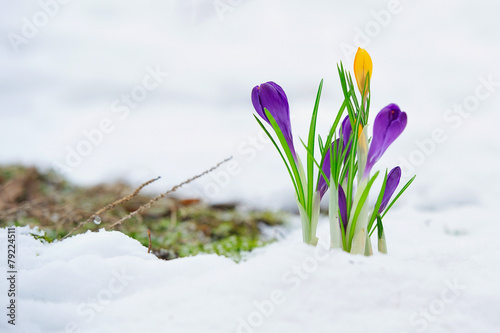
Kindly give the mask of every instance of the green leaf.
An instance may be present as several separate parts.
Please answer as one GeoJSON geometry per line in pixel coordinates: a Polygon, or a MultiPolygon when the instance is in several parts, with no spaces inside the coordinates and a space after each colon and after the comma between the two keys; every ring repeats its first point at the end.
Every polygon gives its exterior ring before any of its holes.
{"type": "MultiPolygon", "coordinates": [[[[340,108],[335,119],[333,124],[330,129],[324,148],[332,146],[331,145],[332,141],[337,129],[337,127],[343,114],[347,104],[347,100],[345,99],[340,108]]],[[[327,151],[325,148],[322,152],[322,157],[321,159],[323,162],[327,151]]],[[[331,166],[333,171],[334,165],[332,162],[331,166]]],[[[337,179],[334,179],[336,184],[337,184],[337,179]]],[[[318,177],[317,184],[319,181],[319,174],[318,177]]]]}
{"type": "Polygon", "coordinates": [[[378,239],[381,239],[383,234],[384,229],[383,228],[382,220],[380,216],[380,215],[377,214],[377,225],[378,235],[378,239]]]}
{"type": "Polygon", "coordinates": [[[371,216],[369,221],[367,231],[369,232],[378,214],[378,211],[381,205],[386,186],[388,173],[386,168],[386,170],[384,178],[380,192],[374,208],[371,216]]]}
{"type": "MultiPolygon", "coordinates": [[[[353,144],[351,145],[351,149],[349,153],[349,159],[348,157],[349,164],[348,183],[346,197],[349,198],[352,198],[354,180],[356,172],[357,172],[357,168],[355,168],[355,159],[357,155],[358,140],[359,134],[359,126],[360,116],[358,113],[358,117],[355,120],[354,125],[352,122],[352,118],[350,118],[351,124],[352,129],[351,136],[353,140],[353,144]]],[[[349,211],[351,208],[351,204],[349,199],[347,205],[349,211]]]]}
{"type": "MultiPolygon", "coordinates": [[[[325,174],[322,169],[322,164],[324,163],[319,164],[316,159],[313,158],[315,157],[312,157],[315,164],[318,167],[320,175],[324,177],[327,184],[330,188],[330,182],[326,175],[325,174]]],[[[299,138],[301,142],[306,150],[308,154],[308,155],[312,156],[312,153],[308,148],[301,138],[299,138]]],[[[316,189],[319,183],[319,179],[318,178],[318,184],[316,185],[316,189]]]]}
{"type": "Polygon", "coordinates": [[[318,134],[318,141],[321,155],[323,156],[325,151],[323,141],[321,137],[322,136],[318,134]]]}
{"type": "Polygon", "coordinates": [[[346,79],[345,75],[345,71],[342,63],[341,61],[339,66],[338,64],[337,67],[342,88],[345,97],[346,95],[347,97],[347,92],[348,92],[346,79]]]}
{"type": "Polygon", "coordinates": [[[332,126],[330,130],[329,137],[331,142],[334,133],[335,133],[344,112],[344,111],[349,103],[349,100],[345,98],[339,110],[332,126]]]}
{"type": "Polygon", "coordinates": [[[254,116],[255,118],[261,127],[265,132],[279,153],[286,167],[293,184],[298,197],[299,196],[299,192],[296,181],[292,174],[290,167],[285,158],[274,139],[265,127],[264,125],[259,118],[255,115],[254,116]]]}
{"type": "MultiPolygon", "coordinates": [[[[349,244],[352,244],[352,238],[353,238],[356,225],[358,217],[365,202],[369,194],[369,192],[373,183],[377,177],[379,173],[378,170],[374,175],[368,182],[362,193],[360,198],[357,204],[353,217],[350,227],[349,242],[349,244]]],[[[365,231],[368,232],[368,230],[365,231]]]]}
{"type": "MultiPolygon", "coordinates": [[[[368,122],[369,115],[369,111],[371,96],[371,90],[370,86],[371,78],[371,73],[367,72],[369,73],[368,78],[365,82],[365,85],[367,85],[368,92],[366,100],[366,106],[364,106],[365,113],[364,122],[366,125],[368,122]]],[[[365,102],[364,98],[363,101],[364,102],[365,102]]]]}
{"type": "Polygon", "coordinates": [[[319,106],[323,84],[323,78],[320,82],[313,111],[309,131],[308,146],[308,150],[310,153],[307,157],[307,180],[308,186],[307,195],[307,199],[308,204],[306,209],[310,214],[312,211],[312,197],[314,190],[313,186],[314,168],[314,149],[316,132],[316,128],[317,118],[319,106]]]}
{"type": "Polygon", "coordinates": [[[299,202],[304,203],[305,197],[304,190],[299,172],[295,161],[292,155],[291,151],[283,134],[277,123],[271,113],[265,107],[264,109],[265,113],[271,124],[276,134],[287,157],[290,164],[291,169],[295,177],[298,189],[297,193],[299,202]]]}

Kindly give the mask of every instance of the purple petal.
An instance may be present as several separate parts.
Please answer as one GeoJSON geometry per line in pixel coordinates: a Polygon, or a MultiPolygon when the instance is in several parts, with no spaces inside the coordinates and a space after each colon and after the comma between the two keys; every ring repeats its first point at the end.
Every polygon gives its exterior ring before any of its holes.
{"type": "Polygon", "coordinates": [[[342,137],[344,150],[346,146],[349,142],[349,146],[347,147],[347,151],[346,153],[344,162],[346,162],[350,152],[352,141],[350,144],[349,141],[352,133],[352,129],[350,121],[349,116],[346,116],[343,121],[342,124],[342,137]]]}
{"type": "Polygon", "coordinates": [[[400,108],[395,104],[390,104],[379,112],[374,121],[373,138],[369,149],[366,168],[364,174],[367,175],[373,166],[381,157],[387,149],[403,131],[407,124],[407,116],[405,112],[401,112],[400,108]]]}
{"type": "Polygon", "coordinates": [[[350,121],[349,116],[346,116],[343,121],[341,127],[342,125],[342,134],[344,146],[347,144],[350,138],[352,131],[352,129],[350,121]]]}
{"type": "Polygon", "coordinates": [[[317,189],[320,193],[320,197],[321,199],[328,189],[328,186],[324,177],[323,174],[326,175],[328,179],[329,180],[330,180],[331,170],[331,149],[335,147],[335,144],[338,150],[340,142],[338,138],[328,149],[323,160],[322,167],[323,175],[322,173],[321,175],[318,184],[317,189]]]}
{"type": "Polygon", "coordinates": [[[256,111],[266,122],[270,123],[270,122],[265,113],[264,108],[266,108],[272,115],[281,130],[294,157],[296,156],[294,147],[290,121],[289,108],[288,100],[284,91],[280,86],[273,82],[267,82],[253,88],[252,93],[252,102],[256,111]]]}
{"type": "Polygon", "coordinates": [[[330,171],[331,160],[330,149],[328,149],[326,153],[323,161],[322,170],[324,174],[325,175],[321,174],[320,177],[317,188],[317,190],[320,194],[321,199],[328,189],[328,186],[325,179],[324,175],[326,176],[328,180],[330,179],[331,169],[330,171]]]}
{"type": "Polygon", "coordinates": [[[340,214],[341,219],[344,227],[344,230],[346,230],[348,222],[347,215],[347,205],[346,196],[342,186],[339,185],[338,190],[338,203],[340,214]]]}
{"type": "Polygon", "coordinates": [[[275,88],[282,97],[283,99],[287,100],[287,98],[285,93],[281,86],[272,81],[270,81],[265,84],[268,84],[275,88]]]}
{"type": "Polygon", "coordinates": [[[252,102],[254,108],[261,118],[262,118],[268,123],[270,123],[268,119],[260,102],[259,95],[259,86],[255,86],[252,91],[252,96],[251,94],[252,102]]]}
{"type": "Polygon", "coordinates": [[[383,196],[380,208],[379,209],[379,213],[381,213],[386,207],[388,203],[399,184],[401,176],[401,169],[398,165],[390,171],[387,177],[386,185],[383,196]]]}

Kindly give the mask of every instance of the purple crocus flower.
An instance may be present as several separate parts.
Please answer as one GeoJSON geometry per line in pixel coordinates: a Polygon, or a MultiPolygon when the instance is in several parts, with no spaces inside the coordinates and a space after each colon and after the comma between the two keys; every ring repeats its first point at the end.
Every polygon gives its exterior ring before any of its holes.
{"type": "Polygon", "coordinates": [[[398,165],[390,171],[387,177],[386,185],[383,196],[381,204],[379,209],[379,213],[381,213],[386,207],[388,203],[399,184],[401,176],[401,169],[398,165]]]}
{"type": "Polygon", "coordinates": [[[347,205],[346,196],[342,186],[339,185],[338,190],[338,204],[340,212],[340,216],[344,227],[344,230],[346,230],[348,224],[347,215],[347,205]]]}
{"type": "MultiPolygon", "coordinates": [[[[328,180],[330,180],[331,170],[331,149],[336,145],[338,150],[339,148],[340,141],[338,138],[331,146],[327,151],[323,160],[322,167],[323,174],[327,176],[328,180]]],[[[321,199],[328,189],[328,186],[324,177],[321,173],[320,178],[318,184],[317,189],[320,193],[320,197],[321,199]]]]}
{"type": "Polygon", "coordinates": [[[367,176],[373,166],[381,157],[390,145],[404,130],[407,124],[407,117],[406,113],[401,111],[399,107],[395,104],[389,104],[380,111],[376,117],[374,122],[373,135],[368,154],[366,167],[364,172],[364,176],[367,176]]]}
{"type": "Polygon", "coordinates": [[[253,88],[252,93],[252,102],[256,111],[266,122],[270,124],[270,122],[266,115],[264,108],[266,108],[271,114],[275,120],[282,132],[294,158],[296,158],[291,128],[288,99],[283,89],[277,84],[271,81],[269,81],[253,88]]]}

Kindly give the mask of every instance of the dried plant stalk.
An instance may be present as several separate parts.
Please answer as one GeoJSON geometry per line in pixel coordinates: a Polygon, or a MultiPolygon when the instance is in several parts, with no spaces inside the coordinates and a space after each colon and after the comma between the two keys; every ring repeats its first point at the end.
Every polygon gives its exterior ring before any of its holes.
{"type": "Polygon", "coordinates": [[[79,224],[61,239],[62,240],[66,238],[72,234],[74,232],[86,224],[99,217],[99,215],[125,202],[129,201],[133,198],[146,186],[161,178],[162,177],[157,177],[157,178],[149,180],[138,187],[133,193],[118,200],[102,208],[89,217],[88,219],[84,221],[79,224]]]}
{"type": "Polygon", "coordinates": [[[121,224],[125,221],[139,214],[145,210],[150,208],[154,203],[170,194],[178,189],[183,186],[190,183],[195,180],[213,171],[225,163],[232,159],[232,156],[220,162],[213,167],[177,185],[176,185],[166,192],[159,195],[152,199],[148,202],[126,216],[111,225],[110,228],[113,228],[121,224]]]}
{"type": "Polygon", "coordinates": [[[151,238],[151,234],[149,229],[147,230],[149,242],[148,251],[149,254],[151,251],[152,245],[151,238]]]}
{"type": "MultiPolygon", "coordinates": [[[[150,208],[154,203],[180,188],[181,187],[213,171],[218,168],[223,164],[227,162],[232,159],[232,156],[220,162],[211,168],[173,187],[169,190],[155,197],[145,204],[141,206],[136,210],[112,224],[109,228],[113,228],[121,224],[125,221],[139,214],[145,210],[150,208]]],[[[155,181],[161,177],[156,178],[148,181],[143,184],[136,189],[133,193],[114,202],[106,206],[98,211],[92,215],[86,220],[82,222],[67,234],[60,239],[62,240],[68,237],[74,232],[86,224],[90,222],[101,214],[121,204],[130,200],[138,194],[141,189],[155,181]]]]}
{"type": "Polygon", "coordinates": [[[136,189],[133,193],[114,202],[106,206],[95,213],[86,221],[89,221],[103,213],[125,202],[129,201],[136,196],[137,196],[140,191],[143,188],[148,185],[156,181],[161,178],[160,176],[158,177],[150,180],[144,183],[136,189]]]}

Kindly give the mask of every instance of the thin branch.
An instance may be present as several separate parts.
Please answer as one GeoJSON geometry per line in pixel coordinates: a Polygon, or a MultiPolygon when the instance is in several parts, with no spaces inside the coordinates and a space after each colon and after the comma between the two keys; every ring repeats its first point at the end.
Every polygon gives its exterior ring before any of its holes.
{"type": "Polygon", "coordinates": [[[89,221],[95,217],[96,217],[109,210],[125,202],[129,201],[136,196],[137,196],[140,191],[143,188],[148,185],[156,181],[161,178],[160,176],[158,177],[150,180],[144,183],[139,187],[131,194],[116,201],[112,203],[101,209],[92,215],[88,220],[89,221]]]}
{"type": "Polygon", "coordinates": [[[149,180],[138,187],[133,193],[118,200],[110,204],[99,210],[92,215],[86,220],[82,222],[79,224],[67,234],[63,237],[60,239],[62,240],[66,238],[72,234],[74,232],[86,224],[97,218],[103,213],[125,202],[129,201],[137,195],[144,187],[161,178],[162,177],[157,177],[157,178],[149,180]]]}
{"type": "Polygon", "coordinates": [[[152,247],[151,236],[150,230],[149,229],[147,230],[149,242],[148,251],[149,254],[150,252],[152,247]]]}
{"type": "Polygon", "coordinates": [[[176,185],[166,192],[163,193],[150,200],[149,202],[141,206],[136,210],[132,212],[118,221],[112,224],[109,228],[113,228],[121,224],[125,221],[139,214],[145,210],[150,208],[154,203],[170,194],[178,189],[183,186],[190,183],[195,180],[213,171],[225,163],[232,159],[232,156],[220,162],[213,167],[177,185],[176,185]]]}

